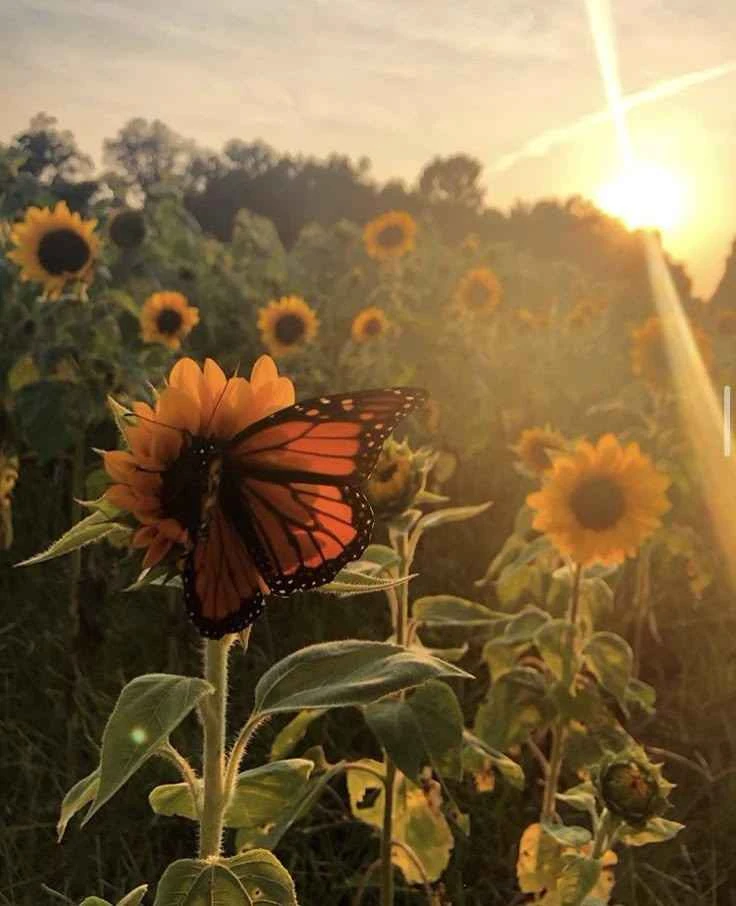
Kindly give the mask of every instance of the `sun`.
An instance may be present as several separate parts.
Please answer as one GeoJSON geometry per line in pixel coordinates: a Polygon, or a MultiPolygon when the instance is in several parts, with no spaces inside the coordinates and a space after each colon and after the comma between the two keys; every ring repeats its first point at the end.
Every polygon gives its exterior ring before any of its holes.
{"type": "Polygon", "coordinates": [[[596,201],[603,210],[622,220],[631,228],[653,228],[665,231],[677,229],[683,222],[686,212],[686,182],[684,178],[672,171],[654,164],[637,163],[624,170],[611,182],[601,186],[596,195],[596,201]]]}

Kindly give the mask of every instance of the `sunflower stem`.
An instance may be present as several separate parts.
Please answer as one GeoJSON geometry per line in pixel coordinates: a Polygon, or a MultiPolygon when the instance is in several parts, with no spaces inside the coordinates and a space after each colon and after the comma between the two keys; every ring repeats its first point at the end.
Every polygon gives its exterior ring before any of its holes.
{"type": "MultiPolygon", "coordinates": [[[[396,777],[397,773],[396,766],[388,753],[384,752],[385,775],[384,792],[384,806],[382,826],[380,861],[381,865],[381,906],[394,906],[394,868],[392,859],[393,819],[396,777]]],[[[409,605],[408,584],[406,582],[391,591],[393,603],[392,612],[395,621],[394,630],[397,645],[405,646],[407,642],[407,632],[409,624],[409,605]]],[[[407,533],[401,533],[393,540],[393,546],[399,557],[398,574],[402,578],[408,575],[412,560],[407,533]]]]}
{"type": "Polygon", "coordinates": [[[203,801],[200,825],[200,837],[199,858],[204,859],[220,856],[221,852],[224,812],[226,803],[225,792],[225,764],[226,708],[228,673],[228,652],[234,636],[227,636],[219,640],[206,640],[204,646],[204,677],[213,686],[213,693],[202,708],[203,728],[203,801]]]}
{"type": "MultiPolygon", "coordinates": [[[[560,715],[552,729],[552,742],[545,780],[541,813],[541,820],[552,820],[556,813],[556,796],[558,789],[567,738],[567,719],[560,715]]],[[[569,622],[576,628],[579,615],[580,591],[582,572],[582,566],[577,563],[574,569],[573,580],[568,617],[569,622]]],[[[570,647],[575,646],[576,634],[574,630],[569,634],[570,647]]],[[[569,651],[570,657],[573,657],[574,651],[569,651]]]]}

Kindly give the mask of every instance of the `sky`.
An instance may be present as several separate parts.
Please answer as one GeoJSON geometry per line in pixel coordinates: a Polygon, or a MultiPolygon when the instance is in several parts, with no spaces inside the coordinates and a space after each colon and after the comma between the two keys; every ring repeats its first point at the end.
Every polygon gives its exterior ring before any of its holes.
{"type": "MultiPolygon", "coordinates": [[[[203,146],[218,151],[229,138],[262,139],[281,151],[325,155],[334,151],[370,159],[376,179],[399,177],[413,183],[424,164],[434,156],[468,152],[483,162],[487,202],[505,210],[516,201],[582,194],[595,200],[621,167],[583,0],[286,0],[4,0],[0,14],[0,142],[24,128],[33,114],[44,110],[75,134],[81,147],[100,162],[102,142],[132,117],[156,118],[203,146]]],[[[681,222],[664,232],[665,245],[676,259],[684,261],[702,296],[714,290],[736,231],[736,114],[736,18],[724,0],[612,0],[622,89],[630,104],[626,117],[638,161],[668,171],[683,196],[681,222]]]]}

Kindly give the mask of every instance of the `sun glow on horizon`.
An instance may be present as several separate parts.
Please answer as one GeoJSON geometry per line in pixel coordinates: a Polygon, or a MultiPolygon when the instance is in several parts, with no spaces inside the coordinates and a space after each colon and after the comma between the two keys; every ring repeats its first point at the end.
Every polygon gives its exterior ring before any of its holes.
{"type": "Polygon", "coordinates": [[[652,228],[668,231],[676,229],[682,225],[687,212],[687,185],[685,179],[675,172],[654,164],[636,163],[625,169],[612,181],[601,186],[596,194],[596,201],[603,210],[625,222],[631,228],[652,228]]]}

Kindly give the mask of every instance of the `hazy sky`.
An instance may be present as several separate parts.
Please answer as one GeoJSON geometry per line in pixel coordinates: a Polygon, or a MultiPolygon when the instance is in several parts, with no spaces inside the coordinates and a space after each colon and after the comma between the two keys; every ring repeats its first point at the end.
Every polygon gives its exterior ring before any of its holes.
{"type": "MultiPolygon", "coordinates": [[[[46,111],[75,133],[81,146],[99,160],[101,143],[131,117],[160,118],[177,131],[215,150],[231,137],[262,138],[280,150],[325,154],[334,151],[371,158],[376,177],[400,176],[411,182],[429,157],[463,151],[483,161],[489,202],[505,208],[516,200],[581,193],[591,196],[616,173],[617,159],[611,123],[602,118],[575,125],[606,107],[583,0],[175,0],[5,0],[0,16],[0,141],[24,127],[33,113],[46,111]]],[[[712,289],[736,231],[736,114],[736,21],[730,0],[613,0],[621,78],[626,96],[664,86],[651,101],[631,109],[628,119],[638,157],[673,170],[687,187],[687,218],[665,239],[672,253],[686,261],[702,292],[712,289]],[[721,72],[676,92],[680,77],[721,66],[721,72]]]]}

